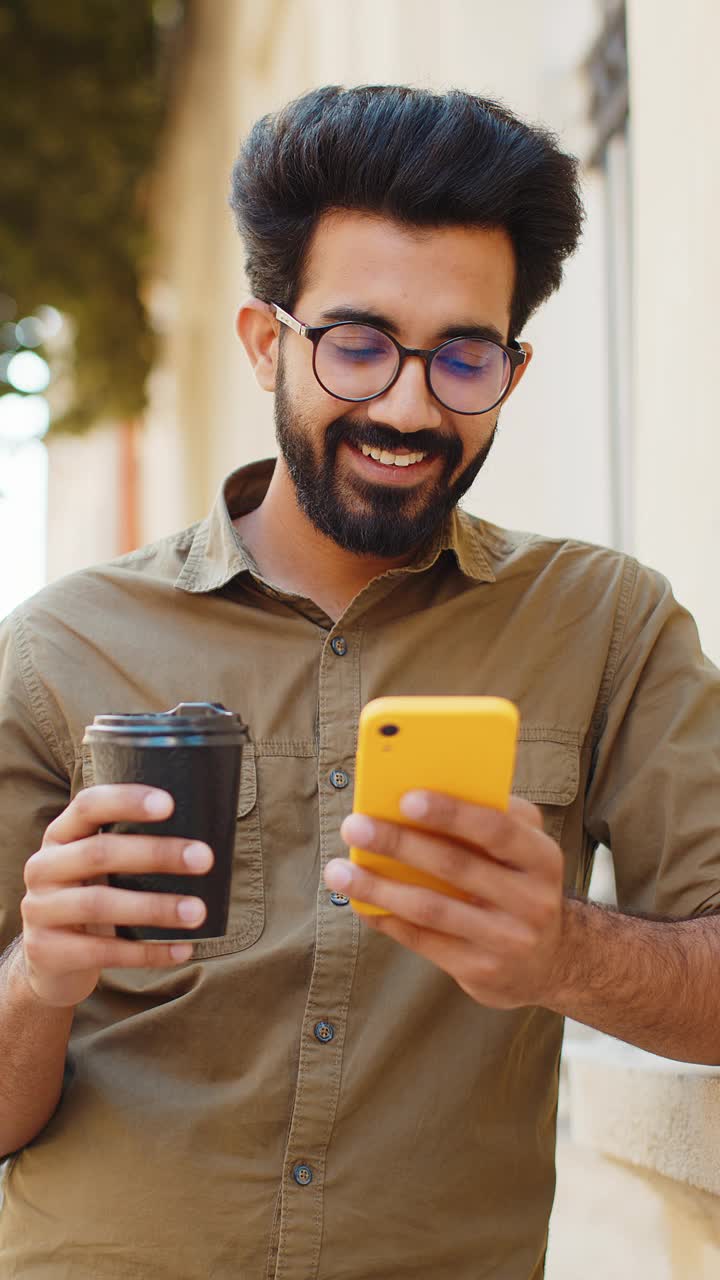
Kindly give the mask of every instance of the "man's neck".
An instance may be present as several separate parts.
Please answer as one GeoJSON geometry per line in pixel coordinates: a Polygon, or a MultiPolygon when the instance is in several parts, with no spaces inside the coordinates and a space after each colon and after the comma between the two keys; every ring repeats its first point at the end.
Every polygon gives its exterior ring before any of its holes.
{"type": "Polygon", "coordinates": [[[261,504],[252,511],[235,519],[233,524],[256,563],[263,578],[281,590],[313,600],[335,621],[339,618],[357,594],[375,578],[388,570],[408,564],[412,556],[390,559],[352,553],[343,549],[314,526],[298,505],[292,481],[281,457],[275,467],[269,487],[261,504]]]}

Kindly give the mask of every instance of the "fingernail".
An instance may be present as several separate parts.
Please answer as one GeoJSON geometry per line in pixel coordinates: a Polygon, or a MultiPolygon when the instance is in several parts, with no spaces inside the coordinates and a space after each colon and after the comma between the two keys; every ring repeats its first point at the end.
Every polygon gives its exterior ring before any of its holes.
{"type": "Polygon", "coordinates": [[[188,868],[195,871],[203,871],[209,868],[212,864],[213,856],[209,847],[201,843],[193,843],[186,847],[183,852],[183,861],[188,868]]]}
{"type": "Polygon", "coordinates": [[[362,847],[370,845],[375,835],[375,824],[367,815],[359,814],[351,814],[343,822],[341,828],[341,836],[346,843],[362,847]]]}
{"type": "Polygon", "coordinates": [[[205,914],[205,904],[198,899],[192,898],[187,898],[180,901],[177,908],[177,913],[180,918],[187,922],[196,922],[202,919],[205,914]]]}
{"type": "Polygon", "coordinates": [[[429,808],[428,800],[422,792],[408,792],[401,798],[399,807],[404,815],[412,819],[422,819],[427,815],[429,808]]]}
{"type": "Polygon", "coordinates": [[[177,943],[170,946],[170,955],[173,960],[180,962],[190,959],[193,949],[191,943],[177,943]]]}
{"type": "Polygon", "coordinates": [[[327,886],[334,891],[343,892],[351,885],[353,874],[350,864],[345,859],[333,859],[327,866],[324,873],[325,882],[327,886]]]}
{"type": "Polygon", "coordinates": [[[146,796],[144,803],[145,811],[151,814],[161,816],[169,814],[172,807],[172,798],[168,793],[156,791],[146,796]]]}

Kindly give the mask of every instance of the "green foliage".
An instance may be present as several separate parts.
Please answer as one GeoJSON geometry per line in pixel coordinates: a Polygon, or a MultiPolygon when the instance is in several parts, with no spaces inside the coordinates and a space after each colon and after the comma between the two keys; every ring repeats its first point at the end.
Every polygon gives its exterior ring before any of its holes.
{"type": "Polygon", "coordinates": [[[158,58],[157,4],[143,0],[0,0],[0,61],[3,83],[2,215],[0,219],[0,290],[16,299],[19,316],[30,314],[41,303],[53,305],[71,317],[75,331],[72,406],[51,430],[83,431],[103,417],[128,418],[144,407],[144,385],[153,355],[153,339],[138,288],[149,248],[143,195],[155,158],[166,96],[158,58]]]}

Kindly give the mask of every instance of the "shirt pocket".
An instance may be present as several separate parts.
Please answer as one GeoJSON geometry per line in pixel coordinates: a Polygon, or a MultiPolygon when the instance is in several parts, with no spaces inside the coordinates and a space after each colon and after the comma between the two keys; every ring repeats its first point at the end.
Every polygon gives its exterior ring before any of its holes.
{"type": "MultiPolygon", "coordinates": [[[[227,933],[223,937],[197,940],[193,945],[193,959],[211,958],[245,950],[256,942],[262,934],[265,922],[264,886],[261,829],[258,800],[256,763],[254,745],[250,742],[243,747],[234,847],[234,855],[230,905],[227,933]]],[[[82,757],[82,779],[84,787],[94,785],[94,773],[90,748],[85,745],[81,747],[82,757]]]]}
{"type": "Polygon", "coordinates": [[[261,827],[258,799],[255,750],[251,741],[243,746],[234,849],[234,857],[230,905],[227,934],[219,938],[198,940],[194,945],[193,958],[210,958],[245,950],[256,942],[263,932],[265,920],[264,884],[261,827]]]}
{"type": "Polygon", "coordinates": [[[579,735],[571,731],[540,726],[524,725],[520,731],[512,793],[526,799],[539,806],[542,812],[545,833],[560,844],[567,815],[578,794],[580,779],[580,748],[579,735]]]}

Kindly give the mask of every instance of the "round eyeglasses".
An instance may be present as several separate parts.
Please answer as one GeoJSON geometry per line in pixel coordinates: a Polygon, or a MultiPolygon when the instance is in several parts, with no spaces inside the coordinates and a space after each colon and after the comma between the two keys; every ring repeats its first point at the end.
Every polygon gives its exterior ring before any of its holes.
{"type": "Polygon", "coordinates": [[[490,339],[461,336],[452,338],[429,350],[407,348],[381,329],[358,322],[339,322],[317,327],[306,326],[278,305],[272,303],[276,319],[301,336],[308,338],[313,346],[313,371],[320,386],[333,397],[352,402],[368,401],[384,394],[397,381],[405,361],[410,355],[424,360],[427,385],[434,396],[444,407],[458,414],[475,415],[485,413],[496,407],[509,391],[515,369],[525,363],[528,353],[516,342],[505,345],[490,339]]]}

